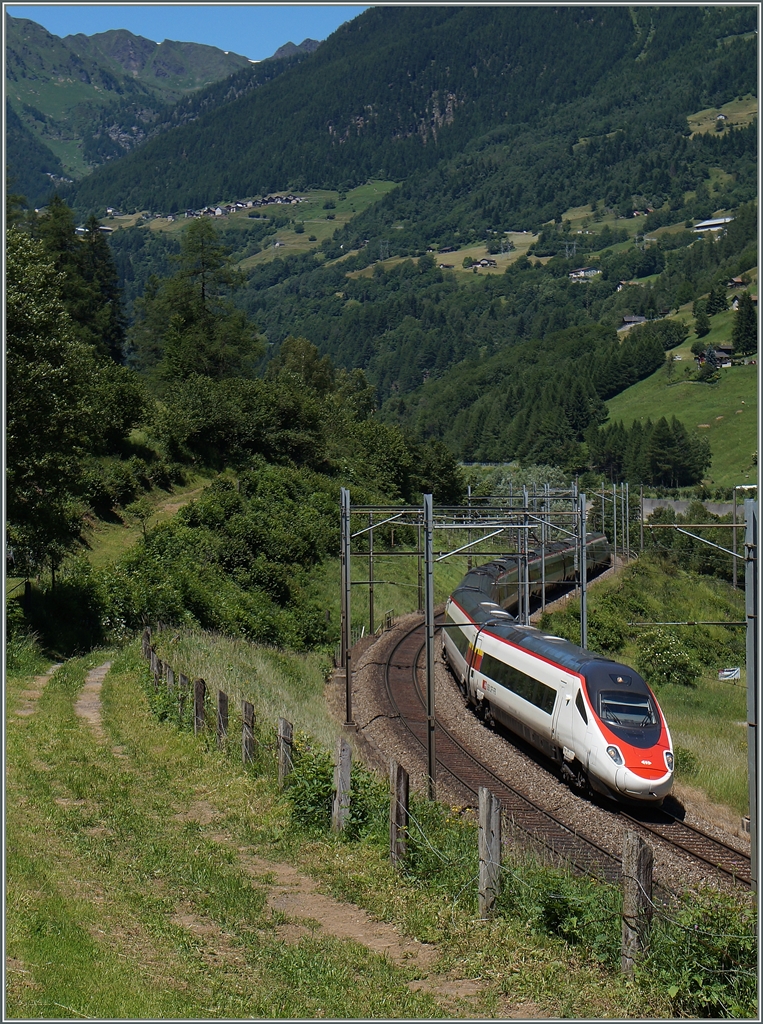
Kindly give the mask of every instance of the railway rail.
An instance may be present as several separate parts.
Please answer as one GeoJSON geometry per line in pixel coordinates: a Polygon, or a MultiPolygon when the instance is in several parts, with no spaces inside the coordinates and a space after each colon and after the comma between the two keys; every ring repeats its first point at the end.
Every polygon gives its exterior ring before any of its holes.
{"type": "MultiPolygon", "coordinates": [[[[478,754],[469,749],[438,721],[436,725],[435,738],[438,769],[448,774],[454,782],[477,797],[480,785],[489,788],[501,801],[503,811],[516,827],[556,855],[565,859],[574,869],[611,882],[619,882],[621,874],[620,858],[536,803],[483,763],[478,754]]],[[[751,883],[750,857],[661,809],[650,809],[633,813],[617,807],[612,811],[639,829],[744,886],[749,887],[751,883]]],[[[389,700],[407,731],[425,751],[427,734],[426,705],[419,678],[424,647],[423,622],[408,629],[388,655],[385,665],[385,686],[389,700]]]]}

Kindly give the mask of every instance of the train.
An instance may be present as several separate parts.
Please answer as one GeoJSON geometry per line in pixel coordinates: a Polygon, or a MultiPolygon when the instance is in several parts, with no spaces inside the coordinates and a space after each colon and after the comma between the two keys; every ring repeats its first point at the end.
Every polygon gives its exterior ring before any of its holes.
{"type": "MultiPolygon", "coordinates": [[[[585,793],[593,792],[619,803],[660,805],[672,789],[674,762],[672,742],[668,726],[654,693],[634,669],[531,626],[521,624],[509,610],[519,604],[519,582],[517,561],[508,556],[471,569],[447,600],[442,635],[443,653],[468,704],[475,708],[487,724],[501,723],[551,760],[565,782],[585,793]]],[[[567,579],[574,563],[574,549],[563,542],[556,546],[546,566],[545,578],[567,579]]],[[[609,561],[609,546],[604,535],[594,534],[587,539],[587,570],[594,571],[609,561]]],[[[541,570],[538,552],[528,553],[530,588],[537,593],[541,570]]]]}

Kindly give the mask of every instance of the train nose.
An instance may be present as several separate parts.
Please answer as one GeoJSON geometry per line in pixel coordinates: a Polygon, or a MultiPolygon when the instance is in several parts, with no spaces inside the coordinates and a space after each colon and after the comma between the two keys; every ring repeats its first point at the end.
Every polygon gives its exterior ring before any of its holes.
{"type": "Polygon", "coordinates": [[[647,775],[637,774],[625,767],[617,768],[615,779],[616,789],[626,797],[637,798],[647,800],[661,800],[672,790],[673,779],[672,773],[659,772],[655,770],[647,775]]]}

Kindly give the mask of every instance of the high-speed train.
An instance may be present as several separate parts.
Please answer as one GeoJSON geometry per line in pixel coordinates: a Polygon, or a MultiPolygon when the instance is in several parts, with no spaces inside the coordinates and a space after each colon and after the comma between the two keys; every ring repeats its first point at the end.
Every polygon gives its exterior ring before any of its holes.
{"type": "MultiPolygon", "coordinates": [[[[489,725],[498,721],[555,761],[564,780],[585,791],[590,789],[617,801],[661,803],[672,787],[674,760],[669,729],[654,694],[636,670],[533,627],[521,625],[506,609],[516,603],[516,581],[512,586],[510,557],[472,569],[447,601],[445,625],[442,630],[443,651],[469,704],[475,707],[489,725]]],[[[593,537],[589,565],[603,555],[602,537],[593,537]]]]}

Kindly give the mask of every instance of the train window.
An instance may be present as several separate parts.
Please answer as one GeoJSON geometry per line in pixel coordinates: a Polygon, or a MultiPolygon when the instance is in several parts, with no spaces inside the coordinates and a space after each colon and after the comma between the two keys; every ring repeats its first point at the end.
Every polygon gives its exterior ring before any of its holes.
{"type": "Polygon", "coordinates": [[[463,657],[466,659],[469,646],[469,640],[460,627],[454,626],[447,629],[447,633],[463,657]]]}
{"type": "Polygon", "coordinates": [[[630,728],[644,728],[657,725],[658,721],[652,700],[648,695],[629,692],[603,691],[599,693],[599,713],[602,721],[630,728]]]}
{"type": "Polygon", "coordinates": [[[556,696],[556,692],[553,688],[509,665],[485,653],[482,661],[480,671],[491,679],[539,708],[548,714],[552,713],[556,696]]]}
{"type": "Polygon", "coordinates": [[[582,695],[582,691],[578,690],[575,705],[583,720],[587,725],[588,719],[587,713],[582,695]]]}

